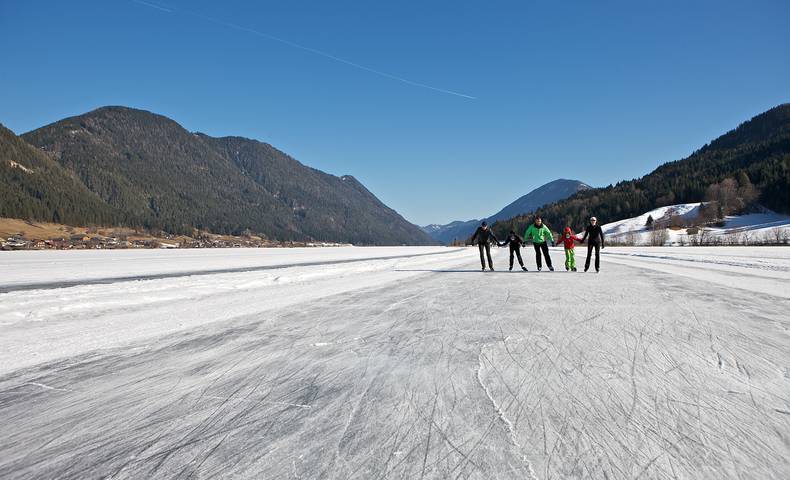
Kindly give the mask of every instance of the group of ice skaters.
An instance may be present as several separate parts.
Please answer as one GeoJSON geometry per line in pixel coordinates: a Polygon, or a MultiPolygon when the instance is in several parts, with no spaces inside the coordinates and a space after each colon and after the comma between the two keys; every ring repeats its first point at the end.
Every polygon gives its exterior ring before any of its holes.
{"type": "MultiPolygon", "coordinates": [[[[550,271],[554,271],[548,248],[549,244],[555,245],[553,234],[550,230],[538,215],[526,230],[523,237],[519,236],[512,229],[503,243],[498,240],[486,222],[482,222],[472,237],[471,242],[478,245],[482,270],[486,270],[486,261],[487,258],[489,271],[494,271],[490,250],[490,246],[493,241],[500,247],[509,246],[510,253],[509,270],[513,269],[515,255],[523,271],[528,271],[522,259],[520,248],[526,245],[527,240],[532,240],[536,256],[537,271],[542,271],[542,255],[545,259],[546,264],[550,271]]],[[[563,243],[565,254],[565,270],[576,272],[575,242],[587,243],[587,254],[584,269],[585,273],[589,269],[593,250],[595,254],[595,271],[600,272],[600,250],[604,248],[604,234],[595,217],[591,217],[590,222],[586,227],[582,238],[577,237],[569,226],[565,228],[559,240],[563,243]]]]}

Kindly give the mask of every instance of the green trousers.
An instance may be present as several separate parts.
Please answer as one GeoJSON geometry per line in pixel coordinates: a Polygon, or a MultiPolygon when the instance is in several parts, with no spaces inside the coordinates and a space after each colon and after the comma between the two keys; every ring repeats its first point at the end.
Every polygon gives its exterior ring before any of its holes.
{"type": "Polygon", "coordinates": [[[576,268],[575,254],[575,250],[573,249],[565,249],[565,267],[570,270],[576,268]]]}

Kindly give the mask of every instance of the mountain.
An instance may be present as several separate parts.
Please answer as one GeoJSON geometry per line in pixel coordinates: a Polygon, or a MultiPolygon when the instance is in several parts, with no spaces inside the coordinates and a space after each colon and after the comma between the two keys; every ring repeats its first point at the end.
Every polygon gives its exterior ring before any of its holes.
{"type": "MultiPolygon", "coordinates": [[[[684,159],[664,164],[645,176],[606,187],[584,190],[567,199],[543,207],[537,212],[543,216],[545,222],[558,232],[564,225],[579,230],[591,215],[596,215],[602,224],[633,217],[662,206],[703,201],[712,185],[728,180],[743,187],[742,183],[753,184],[759,191],[759,204],[779,213],[790,213],[790,104],[782,104],[754,117],[716,139],[684,159]]],[[[522,215],[495,223],[494,228],[495,233],[503,233],[512,228],[522,230],[531,220],[529,216],[522,215]]]]}
{"type": "MultiPolygon", "coordinates": [[[[311,240],[376,245],[437,243],[427,235],[381,202],[352,176],[337,177],[306,166],[268,144],[240,137],[216,138],[188,131],[171,119],[150,112],[123,107],[103,107],[88,113],[62,120],[22,135],[21,139],[36,147],[40,158],[47,158],[92,195],[94,203],[69,206],[67,214],[73,223],[110,223],[164,230],[173,233],[189,233],[194,227],[220,233],[238,234],[247,229],[277,240],[311,240]]],[[[34,218],[52,221],[52,213],[43,209],[34,218]]],[[[12,208],[7,214],[18,217],[19,211],[12,208]]]]}
{"type": "Polygon", "coordinates": [[[421,227],[423,231],[429,235],[435,240],[445,244],[449,244],[455,240],[464,241],[472,234],[481,221],[481,220],[474,219],[466,221],[456,221],[443,225],[437,224],[433,224],[421,227]]]}
{"type": "Polygon", "coordinates": [[[592,188],[590,186],[577,180],[557,179],[533,190],[527,194],[519,198],[495,214],[485,219],[490,223],[511,218],[515,216],[530,213],[545,205],[567,198],[581,191],[592,188]]]}
{"type": "Polygon", "coordinates": [[[117,221],[119,213],[91,191],[71,172],[42,152],[28,144],[8,129],[0,124],[0,217],[10,217],[53,221],[57,223],[82,223],[101,224],[117,221]]]}
{"type": "Polygon", "coordinates": [[[484,219],[477,219],[466,221],[455,221],[445,225],[432,224],[422,227],[423,231],[442,243],[449,243],[456,239],[464,240],[472,234],[480,222],[484,220],[492,224],[499,220],[508,219],[517,215],[529,213],[547,204],[570,197],[580,191],[591,188],[582,182],[576,180],[558,179],[543,185],[520,197],[493,215],[484,219]]]}
{"type": "Polygon", "coordinates": [[[323,238],[360,244],[435,244],[418,227],[408,222],[382,202],[351,175],[338,177],[307,167],[268,144],[240,137],[214,138],[200,135],[213,149],[232,161],[243,174],[288,207],[298,222],[298,229],[307,232],[323,232],[323,238]]]}

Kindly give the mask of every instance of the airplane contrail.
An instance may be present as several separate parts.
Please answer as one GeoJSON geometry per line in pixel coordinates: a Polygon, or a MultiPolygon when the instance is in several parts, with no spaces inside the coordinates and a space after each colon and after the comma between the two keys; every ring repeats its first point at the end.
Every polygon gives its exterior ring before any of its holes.
{"type": "MultiPolygon", "coordinates": [[[[229,28],[235,29],[271,40],[339,62],[358,69],[413,86],[451,95],[474,100],[478,98],[476,97],[446,89],[436,87],[415,81],[366,66],[331,54],[314,48],[299,44],[283,38],[279,37],[251,28],[234,23],[224,21],[197,13],[183,10],[181,12],[197,18],[229,28]]],[[[131,0],[135,3],[168,13],[175,13],[174,9],[141,0],[131,0]]]]}
{"type": "Polygon", "coordinates": [[[131,0],[135,3],[153,8],[162,11],[170,13],[174,12],[173,11],[164,7],[151,3],[146,2],[141,0],[131,0]]]}

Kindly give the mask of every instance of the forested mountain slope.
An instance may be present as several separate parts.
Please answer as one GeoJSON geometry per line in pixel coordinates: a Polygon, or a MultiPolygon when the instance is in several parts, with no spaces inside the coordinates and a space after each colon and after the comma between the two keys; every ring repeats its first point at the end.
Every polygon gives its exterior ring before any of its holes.
{"type": "MultiPolygon", "coordinates": [[[[727,179],[742,178],[743,172],[759,191],[759,203],[777,212],[790,213],[790,104],[782,104],[755,117],[711,142],[684,159],[667,163],[641,178],[622,182],[603,188],[584,190],[569,198],[541,208],[537,213],[556,231],[567,225],[580,230],[591,215],[597,216],[602,224],[640,215],[644,212],[666,205],[704,201],[708,187],[727,179]]],[[[496,223],[493,227],[498,234],[513,228],[521,230],[532,220],[531,215],[516,217],[496,223]]]]}
{"type": "MultiPolygon", "coordinates": [[[[306,166],[268,144],[238,137],[215,138],[188,131],[171,119],[145,111],[122,107],[104,107],[85,114],[61,120],[23,135],[23,139],[46,153],[104,203],[104,210],[116,213],[109,217],[74,213],[73,220],[92,223],[101,218],[111,218],[112,222],[182,233],[198,228],[220,233],[239,233],[247,229],[280,240],[314,240],[363,244],[435,244],[430,237],[382,203],[352,176],[336,177],[306,166]]],[[[91,210],[81,206],[80,211],[91,210]]]]}
{"type": "Polygon", "coordinates": [[[60,223],[73,223],[110,224],[122,221],[120,213],[86,188],[79,178],[42,152],[28,144],[8,129],[0,125],[0,217],[9,217],[49,221],[60,223]]]}

